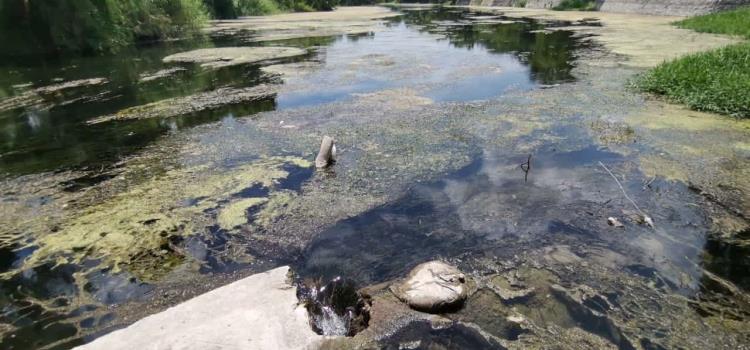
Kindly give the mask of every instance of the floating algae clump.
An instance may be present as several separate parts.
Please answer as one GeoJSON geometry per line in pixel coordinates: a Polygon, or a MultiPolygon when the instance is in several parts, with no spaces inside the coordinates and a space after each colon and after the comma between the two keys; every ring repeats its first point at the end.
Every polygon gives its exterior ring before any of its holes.
{"type": "Polygon", "coordinates": [[[162,60],[166,63],[196,63],[205,68],[218,68],[241,64],[248,64],[273,59],[285,58],[303,55],[308,51],[299,48],[274,46],[264,47],[238,47],[208,48],[179,53],[168,56],[162,60]]]}
{"type": "MultiPolygon", "coordinates": [[[[312,166],[309,161],[293,157],[271,157],[258,160],[252,163],[216,172],[203,167],[172,170],[157,178],[135,186],[101,203],[84,208],[62,224],[57,232],[39,237],[35,244],[40,247],[25,262],[26,268],[50,261],[59,263],[75,262],[79,263],[85,259],[96,259],[101,261],[100,267],[113,267],[114,271],[120,271],[121,265],[164,266],[164,264],[150,264],[144,260],[151,258],[158,260],[173,259],[176,252],[172,244],[181,237],[193,235],[216,223],[210,210],[249,187],[260,186],[271,189],[281,180],[289,176],[283,166],[291,164],[302,167],[312,166]]],[[[219,217],[219,225],[232,226],[239,221],[236,211],[245,214],[241,209],[265,202],[266,198],[253,198],[231,204],[219,217]]]]}
{"type": "Polygon", "coordinates": [[[223,229],[228,230],[247,222],[247,211],[251,208],[267,202],[267,198],[260,197],[258,198],[249,198],[237,201],[229,204],[219,213],[218,222],[223,229]]]}
{"type": "Polygon", "coordinates": [[[258,214],[257,223],[258,224],[263,227],[268,227],[279,217],[283,214],[291,201],[295,198],[294,194],[288,191],[283,191],[272,194],[268,203],[262,211],[258,214]]]}
{"type": "Polygon", "coordinates": [[[98,124],[112,121],[133,120],[162,117],[167,118],[216,109],[224,106],[263,100],[272,97],[276,94],[278,87],[266,84],[262,84],[253,87],[236,89],[237,88],[220,88],[215,90],[182,97],[175,97],[124,109],[114,114],[102,116],[89,120],[86,124],[98,124]]]}

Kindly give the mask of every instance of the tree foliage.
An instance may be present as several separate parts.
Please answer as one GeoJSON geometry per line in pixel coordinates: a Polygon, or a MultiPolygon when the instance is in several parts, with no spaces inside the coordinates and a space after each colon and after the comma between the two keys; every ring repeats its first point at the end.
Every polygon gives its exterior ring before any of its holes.
{"type": "Polygon", "coordinates": [[[25,51],[77,51],[92,52],[111,51],[144,39],[166,39],[197,33],[208,17],[201,0],[6,0],[4,5],[0,9],[0,39],[12,45],[8,49],[19,49],[21,54],[25,51]]]}
{"type": "Polygon", "coordinates": [[[235,18],[240,16],[261,15],[285,11],[296,11],[333,10],[339,0],[1,0],[0,5],[0,41],[4,46],[3,53],[19,55],[47,52],[73,51],[88,53],[111,52],[140,41],[171,39],[197,34],[208,18],[235,18]]]}

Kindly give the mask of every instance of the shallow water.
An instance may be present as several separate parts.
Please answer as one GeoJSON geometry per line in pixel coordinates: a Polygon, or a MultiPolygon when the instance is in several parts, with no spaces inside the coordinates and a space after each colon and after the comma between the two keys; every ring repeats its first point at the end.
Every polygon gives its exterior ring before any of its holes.
{"type": "MultiPolygon", "coordinates": [[[[525,282],[556,297],[503,302],[482,286],[462,311],[447,317],[476,325],[498,338],[516,342],[523,333],[547,339],[539,329],[522,329],[503,320],[513,310],[544,327],[561,327],[572,340],[578,327],[623,348],[689,347],[689,328],[656,323],[675,317],[706,324],[725,317],[743,324],[750,312],[744,292],[748,289],[746,245],[709,236],[715,213],[705,198],[682,182],[647,177],[638,166],[639,156],[654,151],[631,127],[599,121],[601,115],[642,104],[622,90],[609,93],[585,81],[578,85],[577,58],[598,48],[579,34],[541,30],[572,23],[542,23],[462,10],[420,9],[387,20],[372,34],[281,40],[251,45],[282,45],[308,48],[307,56],[210,70],[185,64],[180,71],[144,82],[141,77],[172,66],[160,62],[165,55],[201,47],[238,45],[248,33],[140,47],[111,57],[67,57],[39,60],[5,58],[0,65],[0,93],[18,95],[35,87],[84,78],[104,77],[106,84],[65,89],[28,106],[0,112],[0,171],[6,180],[3,202],[29,210],[0,231],[2,348],[65,348],[94,338],[152,312],[227,280],[282,264],[291,264],[301,279],[328,280],[341,276],[361,287],[401,277],[418,263],[437,258],[451,261],[479,280],[503,277],[509,266],[532,275],[525,282]],[[120,209],[146,218],[112,217],[133,233],[162,235],[157,246],[126,257],[122,269],[94,253],[109,250],[95,246],[74,247],[69,251],[40,254],[43,239],[71,233],[70,226],[97,229],[56,207],[62,203],[116,213],[120,209]],[[85,121],[135,106],[223,87],[246,87],[262,83],[281,85],[273,98],[179,116],[86,125],[85,121]],[[334,133],[342,149],[337,166],[327,172],[316,172],[297,158],[311,160],[320,133],[334,133]],[[609,311],[575,303],[551,284],[572,289],[588,284],[615,306],[609,311]],[[655,229],[638,223],[637,212],[601,164],[611,168],[640,209],[655,219],[655,229]],[[241,175],[253,171],[274,180],[254,183],[241,175]],[[52,229],[36,225],[35,216],[51,214],[52,229]],[[615,215],[625,223],[623,230],[607,226],[606,217],[615,215]],[[251,164],[266,164],[284,175],[264,174],[251,164]],[[238,213],[228,209],[240,203],[256,203],[238,210],[241,225],[232,227],[238,213]],[[263,70],[269,65],[280,67],[281,77],[263,70]],[[685,306],[671,308],[677,297],[685,306]]],[[[500,344],[463,323],[440,329],[417,321],[381,340],[386,349],[421,340],[420,346],[499,348],[500,344]]],[[[741,344],[747,332],[694,326],[719,338],[725,331],[741,344]]],[[[595,77],[615,80],[620,89],[620,70],[595,77]]]]}
{"type": "Polygon", "coordinates": [[[44,95],[36,106],[23,106],[0,112],[0,129],[3,141],[0,145],[0,173],[20,174],[74,167],[107,165],[136,151],[165,133],[199,124],[217,121],[227,115],[244,116],[260,111],[332,102],[350,97],[352,93],[368,92],[399,86],[438,85],[429,91],[428,96],[437,100],[470,100],[495,96],[507,89],[529,89],[535,86],[570,80],[572,53],[576,45],[567,32],[529,33],[540,26],[529,22],[469,25],[443,28],[422,25],[436,19],[452,19],[461,15],[444,12],[432,14],[426,19],[413,11],[386,24],[388,29],[374,35],[333,37],[327,40],[282,40],[269,45],[299,45],[313,49],[312,59],[321,62],[325,67],[298,84],[309,90],[284,89],[274,100],[232,106],[187,116],[82,127],[82,122],[132,106],[224,87],[245,87],[268,81],[271,77],[261,75],[256,65],[212,70],[204,70],[190,67],[162,78],[144,81],[143,77],[175,66],[162,63],[161,59],[170,54],[196,48],[231,46],[237,44],[238,39],[223,37],[154,45],[127,50],[114,56],[41,58],[37,57],[6,57],[0,63],[0,96],[18,96],[31,89],[79,79],[107,78],[106,84],[70,88],[54,94],[44,95]],[[377,57],[410,54],[430,65],[422,68],[415,65],[404,66],[402,76],[380,76],[374,66],[389,62],[376,62],[377,57]],[[470,60],[479,67],[492,64],[496,72],[461,71],[470,60]],[[449,33],[447,40],[428,35],[432,32],[449,33]],[[359,61],[361,65],[347,67],[359,61]]]}

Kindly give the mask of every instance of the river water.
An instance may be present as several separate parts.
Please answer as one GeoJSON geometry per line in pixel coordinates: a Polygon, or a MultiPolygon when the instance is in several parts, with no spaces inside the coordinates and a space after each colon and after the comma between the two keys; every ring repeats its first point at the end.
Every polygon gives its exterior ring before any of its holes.
{"type": "Polygon", "coordinates": [[[565,344],[576,344],[572,329],[580,329],[618,348],[698,348],[724,336],[728,347],[748,343],[748,256],[745,241],[717,239],[717,220],[742,220],[709,201],[688,184],[646,174],[640,164],[658,148],[629,124],[600,117],[638,109],[643,100],[623,88],[633,69],[581,67],[579,59],[602,53],[600,45],[563,27],[600,25],[595,21],[572,23],[512,19],[495,14],[455,9],[416,8],[383,20],[372,32],[256,42],[248,32],[140,46],[107,56],[5,57],[0,62],[0,165],[3,217],[0,235],[2,349],[70,348],[211,287],[274,266],[289,263],[301,278],[330,280],[340,275],[362,287],[398,278],[418,263],[438,258],[455,263],[481,283],[463,310],[447,316],[459,324],[441,331],[415,322],[381,342],[384,348],[421,340],[421,345],[499,347],[463,325],[468,322],[512,343],[523,333],[535,336],[518,347],[548,344],[558,333],[565,344]],[[279,86],[273,95],[249,102],[200,108],[173,116],[88,124],[93,119],[129,108],[224,88],[246,88],[265,84],[279,86]],[[162,63],[162,57],[192,49],[250,45],[306,48],[306,55],[215,69],[162,63]],[[321,134],[335,135],[342,153],[332,171],[314,172],[309,165],[321,134]],[[536,295],[520,300],[497,299],[491,285],[534,288],[536,295]],[[519,313],[532,323],[521,330],[503,319],[519,313]],[[624,229],[607,225],[610,215],[624,222],[624,229]],[[643,214],[653,218],[655,228],[642,222],[643,214]]]}

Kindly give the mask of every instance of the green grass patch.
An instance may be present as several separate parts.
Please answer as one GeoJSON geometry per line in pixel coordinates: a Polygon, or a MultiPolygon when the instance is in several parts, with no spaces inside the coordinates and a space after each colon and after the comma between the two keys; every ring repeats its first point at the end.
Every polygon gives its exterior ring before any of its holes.
{"type": "Polygon", "coordinates": [[[675,23],[679,27],[694,30],[700,32],[735,35],[750,39],[750,6],[734,10],[699,16],[689,18],[675,23]]]}
{"type": "Polygon", "coordinates": [[[639,90],[663,96],[672,101],[684,104],[693,109],[712,112],[750,119],[750,43],[743,43],[703,53],[693,54],[668,62],[663,63],[638,78],[634,84],[639,90]]]}
{"type": "Polygon", "coordinates": [[[596,1],[592,0],[564,0],[556,6],[551,9],[559,11],[573,10],[584,11],[593,11],[597,10],[596,5],[596,1]]]}

